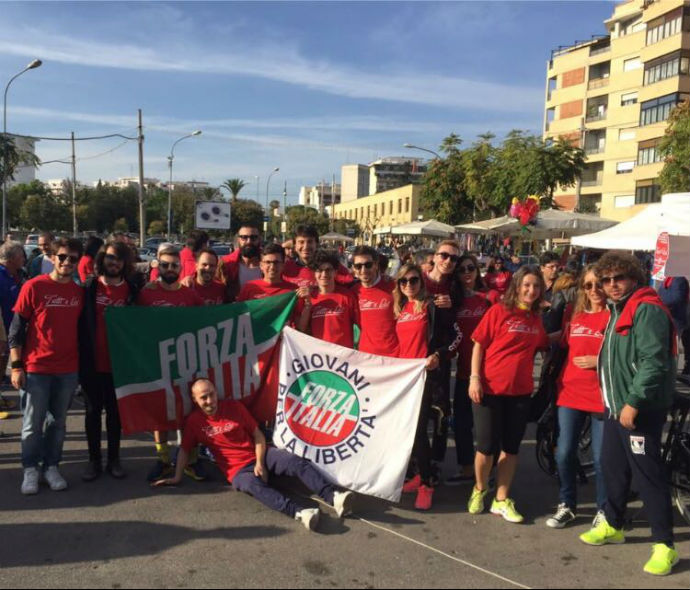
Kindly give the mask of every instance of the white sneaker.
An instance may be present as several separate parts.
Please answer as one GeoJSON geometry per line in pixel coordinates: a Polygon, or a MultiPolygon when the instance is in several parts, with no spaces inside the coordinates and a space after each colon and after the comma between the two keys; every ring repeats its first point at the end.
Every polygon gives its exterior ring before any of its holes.
{"type": "Polygon", "coordinates": [[[352,503],[354,499],[354,494],[349,491],[339,492],[337,491],[334,493],[333,506],[338,517],[341,518],[348,515],[352,512],[352,503]]]}
{"type": "Polygon", "coordinates": [[[603,510],[598,510],[593,519],[592,524],[592,528],[596,528],[602,521],[606,522],[605,515],[605,514],[603,510]]]}
{"type": "Polygon", "coordinates": [[[21,487],[21,493],[25,495],[33,495],[38,493],[39,489],[39,473],[37,468],[34,467],[24,468],[23,481],[21,487]]]}
{"type": "Polygon", "coordinates": [[[44,473],[44,477],[50,488],[54,491],[59,491],[63,490],[67,488],[67,483],[66,481],[59,472],[57,466],[49,466],[44,473]]]}
{"type": "Polygon", "coordinates": [[[318,524],[320,513],[319,508],[311,508],[307,509],[303,509],[299,511],[295,515],[295,520],[301,521],[304,526],[307,530],[314,531],[318,524]]]}
{"type": "Polygon", "coordinates": [[[546,525],[551,528],[560,529],[565,527],[565,526],[576,518],[575,514],[564,502],[558,505],[556,513],[546,521],[546,525]]]}

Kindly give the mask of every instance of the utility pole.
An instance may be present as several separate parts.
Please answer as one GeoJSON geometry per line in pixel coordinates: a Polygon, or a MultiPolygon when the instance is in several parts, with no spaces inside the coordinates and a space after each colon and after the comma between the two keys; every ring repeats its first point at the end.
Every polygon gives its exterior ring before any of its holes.
{"type": "Polygon", "coordinates": [[[286,205],[287,199],[287,182],[285,179],[284,183],[283,198],[283,218],[281,222],[281,227],[282,239],[283,243],[286,239],[287,227],[287,203],[286,205]]]}
{"type": "Polygon", "coordinates": [[[72,192],[72,208],[73,236],[77,238],[77,234],[78,228],[77,228],[76,205],[76,165],[75,144],[75,140],[74,133],[72,130],[71,135],[72,157],[71,155],[72,178],[71,186],[72,192]]]}
{"type": "Polygon", "coordinates": [[[145,223],[144,183],[143,144],[144,140],[142,120],[142,110],[138,108],[138,132],[137,137],[138,145],[139,167],[139,216],[140,228],[139,237],[140,241],[139,246],[142,247],[144,246],[146,232],[145,223]]]}

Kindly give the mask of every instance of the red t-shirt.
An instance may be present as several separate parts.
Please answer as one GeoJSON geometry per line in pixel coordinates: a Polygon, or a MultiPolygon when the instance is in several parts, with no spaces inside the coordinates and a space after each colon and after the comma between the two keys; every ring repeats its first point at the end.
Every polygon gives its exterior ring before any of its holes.
{"type": "Polygon", "coordinates": [[[471,373],[471,359],[473,347],[473,342],[471,336],[483,317],[490,307],[491,303],[483,293],[475,293],[474,295],[464,298],[460,306],[456,311],[456,323],[461,332],[462,336],[458,350],[457,371],[457,378],[468,379],[471,373]]]}
{"type": "MultiPolygon", "coordinates": [[[[287,259],[285,263],[282,276],[283,280],[295,284],[297,289],[304,286],[311,287],[317,287],[314,271],[308,267],[292,259],[287,259]]],[[[340,263],[336,271],[335,280],[337,284],[348,285],[352,284],[353,278],[349,271],[340,263]]]]}
{"type": "Polygon", "coordinates": [[[210,448],[219,467],[225,474],[228,482],[232,482],[236,474],[244,467],[256,461],[255,446],[253,438],[253,434],[257,427],[257,423],[243,404],[234,400],[219,400],[216,414],[212,416],[205,415],[198,407],[187,418],[184,427],[181,446],[188,453],[199,444],[210,448]]]}
{"type": "Polygon", "coordinates": [[[275,285],[268,284],[264,279],[258,279],[246,283],[242,288],[236,300],[239,302],[242,301],[261,299],[295,291],[297,287],[295,284],[280,280],[282,281],[275,285]]]}
{"type": "Polygon", "coordinates": [[[213,280],[207,285],[200,285],[195,278],[192,288],[195,293],[200,296],[204,303],[204,305],[216,305],[226,303],[226,285],[220,281],[213,280]]]}
{"type": "Polygon", "coordinates": [[[419,359],[428,357],[428,338],[429,318],[426,304],[423,305],[420,312],[415,311],[415,302],[407,301],[396,321],[396,332],[399,344],[399,358],[419,359]]]}
{"type": "Polygon", "coordinates": [[[484,277],[485,282],[489,288],[497,291],[501,295],[505,294],[512,279],[512,273],[506,270],[499,272],[489,273],[484,277]]]}
{"type": "Polygon", "coordinates": [[[81,256],[78,266],[78,273],[81,281],[84,283],[89,276],[94,274],[94,261],[93,257],[87,255],[81,256]]]}
{"type": "Polygon", "coordinates": [[[428,273],[424,273],[423,278],[425,285],[428,294],[433,296],[440,295],[449,295],[452,278],[452,275],[443,275],[441,281],[436,281],[429,276],[428,273]]]}
{"type": "Polygon", "coordinates": [[[125,306],[130,293],[129,286],[126,281],[122,281],[119,285],[105,285],[98,279],[96,290],[96,339],[95,362],[97,372],[107,373],[112,372],[107,337],[105,318],[104,314],[106,307],[111,306],[118,307],[125,306]]]}
{"type": "Polygon", "coordinates": [[[602,345],[609,317],[609,310],[604,310],[596,313],[582,312],[572,317],[563,334],[562,344],[568,347],[567,359],[558,381],[558,400],[557,405],[584,411],[600,413],[604,411],[604,407],[597,373],[596,369],[582,369],[573,364],[573,358],[581,356],[598,356],[602,345]]]}
{"type": "Polygon", "coordinates": [[[519,309],[509,310],[501,303],[493,306],[487,311],[472,335],[472,339],[482,345],[484,352],[481,374],[484,392],[488,394],[517,396],[531,394],[534,388],[533,377],[533,365],[536,352],[549,347],[549,339],[543,327],[541,315],[519,309]]]}
{"type": "Polygon", "coordinates": [[[181,280],[188,276],[194,276],[196,273],[196,263],[195,256],[192,250],[188,247],[184,247],[180,252],[180,262],[181,268],[180,275],[179,279],[181,280]]]}
{"type": "Polygon", "coordinates": [[[178,288],[174,290],[165,290],[158,281],[154,283],[148,283],[139,293],[137,300],[137,304],[142,306],[167,307],[201,306],[205,303],[198,294],[192,289],[178,284],[178,288]]]}
{"type": "Polygon", "coordinates": [[[360,351],[384,356],[397,357],[399,348],[396,332],[396,320],[394,314],[392,292],[394,288],[394,281],[383,277],[374,286],[366,288],[360,282],[352,287],[352,293],[357,298],[359,314],[359,324],[361,332],[359,346],[360,351]]]}
{"type": "Polygon", "coordinates": [[[312,307],[311,313],[310,330],[313,337],[349,348],[354,348],[353,325],[358,323],[357,301],[352,293],[343,287],[336,285],[334,292],[325,294],[318,293],[311,297],[312,307]]]}
{"type": "Polygon", "coordinates": [[[78,341],[77,330],[79,317],[83,307],[84,297],[83,288],[72,281],[60,283],[51,279],[49,275],[41,275],[28,281],[21,289],[13,311],[28,321],[26,339],[23,348],[23,358],[26,372],[46,374],[63,374],[78,372],[78,341]]]}

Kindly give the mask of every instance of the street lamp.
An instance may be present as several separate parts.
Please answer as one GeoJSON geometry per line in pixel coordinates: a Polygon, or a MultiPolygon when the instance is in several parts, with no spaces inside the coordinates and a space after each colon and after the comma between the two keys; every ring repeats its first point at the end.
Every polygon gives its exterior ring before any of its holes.
{"type": "Polygon", "coordinates": [[[170,155],[168,156],[169,170],[168,199],[167,231],[167,238],[170,240],[172,215],[171,211],[172,201],[173,166],[174,154],[175,146],[181,141],[191,137],[200,135],[203,131],[197,130],[189,134],[184,136],[175,141],[172,146],[170,155]]]}
{"type": "Polygon", "coordinates": [[[404,148],[421,150],[432,154],[438,159],[442,159],[440,155],[432,150],[426,149],[428,148],[424,148],[408,143],[403,144],[404,148]]]}
{"type": "Polygon", "coordinates": [[[33,69],[40,67],[43,62],[39,59],[35,59],[30,63],[21,71],[12,77],[7,84],[4,91],[3,116],[3,168],[2,191],[2,239],[5,239],[7,232],[6,206],[7,200],[7,178],[8,174],[7,151],[8,146],[7,127],[7,96],[10,85],[15,79],[27,71],[33,69]]]}
{"type": "Polygon", "coordinates": [[[269,185],[271,177],[278,172],[279,172],[279,167],[276,167],[269,175],[267,179],[266,188],[266,205],[265,209],[266,211],[266,215],[269,215],[269,185]]]}

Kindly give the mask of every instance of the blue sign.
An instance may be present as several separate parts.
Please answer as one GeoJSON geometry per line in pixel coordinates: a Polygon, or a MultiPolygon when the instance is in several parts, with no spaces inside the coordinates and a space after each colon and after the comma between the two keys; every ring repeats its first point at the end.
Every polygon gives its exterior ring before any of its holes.
{"type": "Polygon", "coordinates": [[[264,222],[269,222],[270,219],[268,215],[265,215],[263,219],[264,222]]]}

